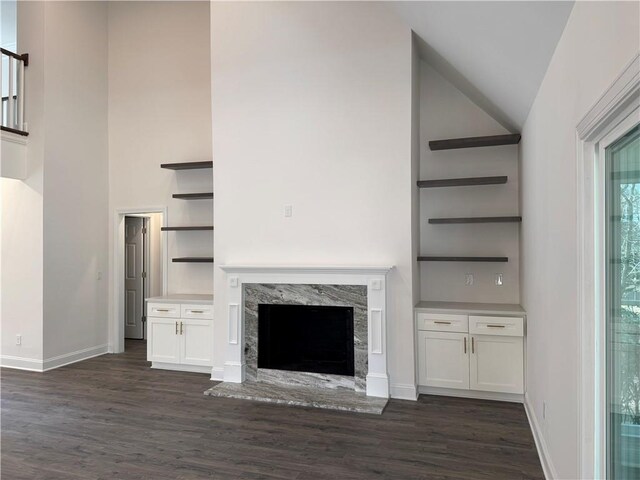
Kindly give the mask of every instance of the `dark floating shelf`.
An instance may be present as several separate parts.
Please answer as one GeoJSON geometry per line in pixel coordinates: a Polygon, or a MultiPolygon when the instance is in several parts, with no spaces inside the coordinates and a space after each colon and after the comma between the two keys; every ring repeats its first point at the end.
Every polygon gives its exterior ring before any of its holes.
{"type": "Polygon", "coordinates": [[[449,218],[432,218],[428,219],[428,224],[469,224],[492,223],[518,223],[522,222],[522,216],[499,216],[497,217],[471,217],[449,218]]]}
{"type": "Polygon", "coordinates": [[[213,168],[213,161],[201,161],[199,162],[193,162],[173,163],[161,164],[161,168],[169,169],[174,170],[181,170],[202,169],[213,168]]]}
{"type": "Polygon", "coordinates": [[[447,139],[429,141],[429,146],[432,151],[441,150],[456,149],[480,147],[484,147],[519,144],[522,135],[518,134],[508,134],[506,135],[501,135],[447,139]]]}
{"type": "Polygon", "coordinates": [[[211,231],[215,228],[212,226],[178,226],[174,227],[161,227],[161,231],[211,231]]]}
{"type": "Polygon", "coordinates": [[[445,262],[508,262],[508,257],[472,257],[450,256],[420,256],[416,259],[420,262],[436,261],[445,262]]]}
{"type": "Polygon", "coordinates": [[[174,258],[171,260],[175,263],[213,263],[214,260],[213,257],[180,257],[178,258],[174,258]]]}
{"type": "Polygon", "coordinates": [[[481,177],[459,178],[449,179],[427,180],[422,180],[417,182],[418,188],[454,187],[457,186],[466,186],[489,185],[503,184],[507,183],[508,177],[506,176],[492,176],[488,177],[481,177]]]}
{"type": "Polygon", "coordinates": [[[209,193],[199,193],[177,194],[173,194],[173,198],[177,199],[190,200],[212,199],[213,197],[213,192],[209,193]]]}

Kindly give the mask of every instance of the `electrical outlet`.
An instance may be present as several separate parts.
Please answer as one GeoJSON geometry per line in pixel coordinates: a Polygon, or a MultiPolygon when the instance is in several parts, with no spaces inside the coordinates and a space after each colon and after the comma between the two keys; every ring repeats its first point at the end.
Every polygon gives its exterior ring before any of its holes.
{"type": "Polygon", "coordinates": [[[292,205],[285,205],[284,208],[284,216],[288,218],[288,217],[292,217],[292,205]]]}
{"type": "Polygon", "coordinates": [[[22,342],[22,335],[18,334],[17,336],[16,334],[16,345],[20,346],[22,342]]]}
{"type": "Polygon", "coordinates": [[[474,282],[474,278],[473,274],[465,274],[465,286],[472,286],[474,282]]]}
{"type": "Polygon", "coordinates": [[[495,285],[498,286],[502,286],[503,284],[503,274],[501,273],[496,273],[495,276],[495,285]]]}

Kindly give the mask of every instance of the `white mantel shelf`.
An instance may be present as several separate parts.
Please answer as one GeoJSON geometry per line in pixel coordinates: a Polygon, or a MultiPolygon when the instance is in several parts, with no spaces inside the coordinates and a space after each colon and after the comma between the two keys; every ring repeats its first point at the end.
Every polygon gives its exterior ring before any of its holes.
{"type": "Polygon", "coordinates": [[[309,274],[355,274],[386,275],[395,267],[391,266],[324,266],[320,265],[316,266],[302,265],[304,266],[288,265],[221,265],[220,268],[227,273],[286,273],[309,274]]]}

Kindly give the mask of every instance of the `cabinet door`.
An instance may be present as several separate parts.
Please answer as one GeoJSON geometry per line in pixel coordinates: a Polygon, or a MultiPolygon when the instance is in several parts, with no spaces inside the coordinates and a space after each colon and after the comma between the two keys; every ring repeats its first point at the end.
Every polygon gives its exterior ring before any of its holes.
{"type": "Polygon", "coordinates": [[[468,335],[464,333],[418,331],[419,344],[418,348],[419,362],[419,385],[428,386],[461,389],[469,389],[469,352],[468,335]]]}
{"type": "Polygon", "coordinates": [[[184,364],[204,366],[212,366],[213,347],[212,320],[183,319],[180,338],[181,346],[181,351],[180,362],[184,364]]]}
{"type": "Polygon", "coordinates": [[[179,363],[180,357],[179,350],[180,346],[179,337],[177,333],[177,327],[180,321],[175,319],[150,317],[148,321],[147,361],[170,363],[179,363]]]}
{"type": "Polygon", "coordinates": [[[472,335],[472,350],[470,360],[470,387],[474,390],[522,394],[523,390],[523,337],[517,337],[486,335],[472,335]]]}

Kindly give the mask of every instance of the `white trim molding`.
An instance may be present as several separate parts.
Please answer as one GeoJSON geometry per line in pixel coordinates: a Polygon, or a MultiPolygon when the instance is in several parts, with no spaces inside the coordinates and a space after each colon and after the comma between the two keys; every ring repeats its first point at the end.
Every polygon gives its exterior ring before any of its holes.
{"type": "Polygon", "coordinates": [[[418,386],[418,393],[420,394],[466,398],[478,399],[516,403],[524,403],[524,396],[520,394],[471,390],[441,387],[422,386],[418,386]]]}
{"type": "Polygon", "coordinates": [[[224,380],[224,368],[222,367],[212,367],[211,370],[211,376],[210,380],[215,381],[220,381],[220,382],[224,380]]]}
{"type": "Polygon", "coordinates": [[[604,275],[605,271],[604,236],[604,159],[601,154],[606,143],[624,134],[640,122],[640,54],[636,54],[613,83],[578,124],[576,128],[577,158],[577,237],[579,349],[578,431],[579,461],[578,470],[581,478],[606,478],[606,472],[606,428],[604,411],[605,405],[605,350],[601,342],[604,337],[605,299],[604,275]]]}
{"type": "MultiPolygon", "coordinates": [[[[242,265],[223,265],[219,267],[226,273],[225,283],[227,292],[228,327],[226,351],[223,377],[225,382],[242,383],[245,379],[244,338],[245,334],[244,317],[244,283],[316,284],[339,285],[367,285],[368,339],[368,370],[366,380],[366,393],[370,396],[389,398],[390,391],[387,364],[387,350],[386,345],[388,320],[386,308],[387,300],[386,276],[393,267],[385,266],[294,266],[242,265]]],[[[212,370],[212,378],[216,375],[212,370]]]]}
{"type": "Polygon", "coordinates": [[[96,346],[83,349],[57,356],[45,359],[43,363],[43,371],[48,371],[67,365],[103,355],[109,352],[107,343],[102,345],[96,346]]]}
{"type": "Polygon", "coordinates": [[[6,355],[2,355],[0,358],[0,366],[3,368],[10,368],[14,369],[38,372],[43,372],[43,361],[40,359],[35,359],[23,357],[12,356],[6,355]]]}
{"type": "Polygon", "coordinates": [[[539,424],[535,416],[535,412],[530,403],[529,396],[525,393],[524,398],[524,407],[530,426],[541,463],[544,475],[547,480],[558,478],[557,473],[551,459],[545,439],[539,424]]]}
{"type": "Polygon", "coordinates": [[[392,384],[390,388],[390,394],[391,398],[395,399],[416,401],[418,397],[417,386],[414,384],[392,384]]]}
{"type": "Polygon", "coordinates": [[[45,372],[95,357],[108,353],[108,345],[105,344],[83,349],[53,357],[43,360],[20,357],[3,355],[0,358],[2,368],[10,368],[29,371],[40,372],[45,372]]]}

